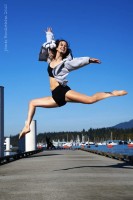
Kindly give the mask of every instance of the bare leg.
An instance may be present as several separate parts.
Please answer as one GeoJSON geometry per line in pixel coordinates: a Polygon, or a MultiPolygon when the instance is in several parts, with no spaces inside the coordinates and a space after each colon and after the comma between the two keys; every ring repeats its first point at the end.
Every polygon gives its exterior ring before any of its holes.
{"type": "MultiPolygon", "coordinates": [[[[65,97],[67,102],[74,102],[87,104],[91,104],[109,97],[118,96],[122,96],[127,94],[127,92],[123,90],[119,91],[116,90],[112,92],[101,92],[97,93],[92,96],[88,96],[83,94],[81,94],[72,90],[71,90],[67,92],[65,97]]],[[[19,139],[29,132],[30,132],[30,125],[32,120],[35,113],[36,107],[51,108],[58,107],[58,106],[55,101],[54,101],[52,97],[45,97],[43,98],[35,99],[30,101],[29,106],[28,115],[26,123],[24,127],[19,136],[19,139]]]]}
{"type": "Polygon", "coordinates": [[[122,96],[127,94],[128,93],[124,90],[119,90],[121,91],[116,90],[112,92],[100,92],[95,94],[91,96],[86,96],[88,95],[81,94],[72,90],[71,90],[67,92],[66,95],[66,101],[69,102],[74,102],[86,104],[91,104],[97,102],[106,98],[117,96],[122,96]]]}
{"type": "Polygon", "coordinates": [[[23,129],[19,135],[19,139],[29,132],[30,132],[30,125],[35,113],[36,107],[51,108],[58,107],[58,106],[55,101],[54,101],[52,97],[43,97],[45,98],[41,98],[35,99],[30,101],[29,106],[27,119],[25,125],[23,129]]]}

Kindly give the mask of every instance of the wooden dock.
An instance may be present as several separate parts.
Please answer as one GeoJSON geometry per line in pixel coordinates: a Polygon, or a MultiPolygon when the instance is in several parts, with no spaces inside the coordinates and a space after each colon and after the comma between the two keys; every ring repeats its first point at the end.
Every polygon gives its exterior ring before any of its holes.
{"type": "Polygon", "coordinates": [[[133,166],[126,162],[118,160],[92,153],[84,151],[78,150],[51,150],[45,151],[34,154],[0,166],[0,200],[8,200],[6,199],[15,200],[113,200],[131,200],[133,197],[133,166]]]}

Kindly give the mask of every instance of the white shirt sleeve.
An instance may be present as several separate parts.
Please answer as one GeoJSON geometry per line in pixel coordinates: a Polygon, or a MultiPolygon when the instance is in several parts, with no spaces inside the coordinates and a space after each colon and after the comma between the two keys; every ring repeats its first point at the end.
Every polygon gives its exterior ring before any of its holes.
{"type": "Polygon", "coordinates": [[[67,60],[65,63],[64,69],[65,67],[69,72],[73,70],[75,70],[89,64],[90,63],[89,59],[90,61],[90,57],[80,57],[78,58],[73,58],[73,59],[69,61],[67,60]]]}
{"type": "Polygon", "coordinates": [[[48,31],[47,33],[46,31],[46,40],[45,44],[44,42],[42,46],[46,48],[51,48],[51,49],[55,47],[56,47],[54,38],[54,34],[53,33],[48,31]]]}

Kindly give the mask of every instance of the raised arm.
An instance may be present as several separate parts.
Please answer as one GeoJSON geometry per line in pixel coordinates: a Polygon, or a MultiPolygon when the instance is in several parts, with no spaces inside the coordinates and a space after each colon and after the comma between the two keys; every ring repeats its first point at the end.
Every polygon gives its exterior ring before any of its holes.
{"type": "Polygon", "coordinates": [[[54,37],[54,35],[52,31],[52,28],[48,27],[47,30],[46,32],[45,30],[46,36],[46,42],[42,44],[44,45],[41,46],[41,49],[39,55],[39,61],[45,61],[49,63],[51,61],[52,57],[53,56],[51,51],[48,49],[54,49],[52,48],[56,47],[54,37]]]}
{"type": "Polygon", "coordinates": [[[54,35],[52,31],[52,28],[48,27],[47,30],[46,32],[45,30],[46,34],[46,40],[45,44],[44,42],[42,46],[48,49],[49,48],[54,49],[52,48],[56,47],[54,37],[54,35]]]}

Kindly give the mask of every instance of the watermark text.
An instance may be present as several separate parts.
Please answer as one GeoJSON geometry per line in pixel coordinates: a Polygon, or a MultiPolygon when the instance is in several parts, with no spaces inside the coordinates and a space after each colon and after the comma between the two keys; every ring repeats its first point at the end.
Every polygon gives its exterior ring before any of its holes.
{"type": "Polygon", "coordinates": [[[8,9],[7,4],[4,4],[4,51],[7,52],[8,52],[8,9]]]}

